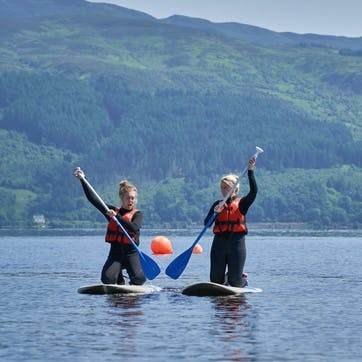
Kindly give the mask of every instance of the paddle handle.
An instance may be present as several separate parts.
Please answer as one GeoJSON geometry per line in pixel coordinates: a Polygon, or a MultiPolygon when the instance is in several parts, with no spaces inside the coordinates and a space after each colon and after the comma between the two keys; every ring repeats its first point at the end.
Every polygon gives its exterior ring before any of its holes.
{"type": "MultiPolygon", "coordinates": [[[[77,177],[81,179],[87,186],[91,191],[97,199],[98,201],[102,206],[107,213],[109,210],[108,206],[106,205],[102,199],[97,193],[95,190],[83,175],[78,175],[77,177]]],[[[138,246],[130,236],[123,226],[115,216],[114,216],[110,218],[115,221],[127,238],[138,251],[138,246]]]]}
{"type": "MultiPolygon", "coordinates": [[[[238,181],[236,182],[235,182],[231,189],[228,192],[226,196],[222,199],[218,205],[221,206],[223,206],[232,194],[238,185],[238,181]]],[[[256,153],[250,157],[250,159],[255,158],[255,159],[257,158],[259,154],[264,152],[263,149],[257,146],[256,147],[256,153]]],[[[248,165],[247,165],[242,172],[240,176],[240,178],[244,176],[248,169],[248,165]]],[[[211,219],[214,219],[218,213],[214,213],[214,218],[211,219]]]]}
{"type": "MultiPolygon", "coordinates": [[[[160,269],[156,262],[151,258],[147,255],[143,253],[128,233],[124,227],[114,215],[111,219],[115,221],[124,234],[130,242],[131,244],[136,250],[140,259],[141,264],[143,271],[148,279],[152,280],[160,273],[160,269]]],[[[108,207],[94,189],[85,178],[82,174],[75,175],[84,182],[104,209],[106,212],[110,209],[108,207]]],[[[76,170],[80,170],[79,166],[76,170]]]]}
{"type": "MultiPolygon", "coordinates": [[[[182,274],[186,267],[191,257],[193,249],[198,242],[204,234],[214,221],[218,214],[219,213],[215,212],[209,219],[204,227],[191,246],[182,253],[175,258],[167,267],[165,272],[170,278],[177,279],[182,274]]],[[[235,189],[238,183],[235,183],[224,199],[222,200],[222,204],[224,204],[230,196],[235,189]]],[[[256,146],[256,153],[252,157],[257,158],[260,153],[263,153],[263,151],[260,147],[256,146]]],[[[247,171],[248,167],[247,165],[242,174],[242,177],[247,171]]]]}
{"type": "Polygon", "coordinates": [[[80,179],[86,184],[89,189],[97,199],[97,200],[102,206],[107,213],[109,210],[109,208],[108,207],[97,193],[95,190],[83,175],[78,175],[80,176],[76,176],[80,179]]]}

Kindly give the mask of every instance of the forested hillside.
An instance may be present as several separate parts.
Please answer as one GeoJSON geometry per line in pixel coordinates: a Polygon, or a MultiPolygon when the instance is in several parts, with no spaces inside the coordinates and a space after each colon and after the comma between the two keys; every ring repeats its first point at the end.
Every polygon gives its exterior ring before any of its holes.
{"type": "MultiPolygon", "coordinates": [[[[337,39],[326,38],[327,46],[319,46],[324,37],[319,36],[316,44],[298,37],[298,42],[280,42],[281,34],[268,32],[268,43],[261,43],[260,30],[240,24],[230,33],[226,25],[205,23],[182,17],[182,24],[174,19],[157,20],[146,14],[111,5],[90,3],[82,0],[18,0],[10,1],[0,0],[0,105],[0,227],[11,225],[32,226],[34,215],[44,215],[48,226],[91,226],[103,218],[86,202],[79,183],[71,174],[76,165],[84,168],[89,180],[106,201],[117,203],[117,182],[126,177],[139,186],[139,207],[145,212],[145,227],[201,225],[210,205],[218,195],[218,182],[221,175],[230,172],[240,173],[257,144],[266,151],[258,160],[256,173],[260,194],[248,215],[251,222],[269,222],[308,223],[320,227],[361,226],[362,192],[362,57],[358,56],[361,39],[337,39]]],[[[245,178],[241,192],[248,192],[245,178]]]]}

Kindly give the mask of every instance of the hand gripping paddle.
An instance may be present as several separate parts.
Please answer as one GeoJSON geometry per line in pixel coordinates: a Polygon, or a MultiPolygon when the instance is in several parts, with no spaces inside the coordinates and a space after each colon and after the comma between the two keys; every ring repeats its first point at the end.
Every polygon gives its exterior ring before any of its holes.
{"type": "MultiPolygon", "coordinates": [[[[213,222],[218,214],[219,213],[215,212],[204,227],[191,246],[186,250],[174,259],[167,267],[165,272],[170,278],[176,279],[182,274],[188,263],[191,257],[193,250],[195,246],[204,234],[208,228],[213,222]]],[[[228,193],[219,204],[221,206],[226,202],[237,186],[239,182],[236,182],[233,186],[228,193]]],[[[264,152],[262,148],[256,146],[256,153],[250,158],[257,158],[259,154],[264,152]]],[[[248,164],[241,174],[240,178],[244,176],[248,169],[248,164]]]]}
{"type": "MultiPolygon", "coordinates": [[[[152,280],[160,273],[160,268],[156,262],[146,254],[142,252],[134,241],[130,236],[123,226],[118,220],[115,216],[111,218],[117,223],[122,232],[127,238],[136,250],[139,256],[143,272],[147,278],[147,279],[152,280]]],[[[82,180],[88,187],[94,195],[102,205],[106,211],[110,210],[104,202],[89,183],[83,176],[79,176],[82,180]]]]}

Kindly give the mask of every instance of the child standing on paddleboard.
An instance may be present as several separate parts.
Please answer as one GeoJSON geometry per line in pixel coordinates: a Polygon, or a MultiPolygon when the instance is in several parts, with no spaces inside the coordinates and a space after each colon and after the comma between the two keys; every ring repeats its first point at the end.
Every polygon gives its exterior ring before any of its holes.
{"type": "Polygon", "coordinates": [[[88,200],[105,216],[108,221],[107,233],[104,240],[110,244],[110,249],[108,257],[103,267],[101,275],[102,284],[126,284],[122,274],[122,269],[126,269],[130,279],[130,284],[137,285],[145,284],[146,278],[143,272],[138,253],[126,236],[122,232],[117,224],[111,217],[116,217],[121,224],[137,245],[139,245],[139,240],[141,224],[143,220],[143,216],[142,212],[136,209],[137,199],[137,188],[126,180],[120,182],[119,187],[119,194],[121,206],[117,207],[112,205],[106,204],[109,210],[107,212],[87,183],[83,181],[85,174],[80,168],[76,168],[73,173],[74,176],[80,179],[85,194],[88,200]]]}
{"type": "Polygon", "coordinates": [[[210,256],[210,281],[221,284],[225,284],[225,273],[227,268],[227,279],[228,284],[234,287],[243,287],[247,285],[247,281],[243,274],[243,270],[246,258],[246,253],[245,236],[248,232],[246,224],[246,215],[257,194],[257,186],[254,174],[254,169],[256,161],[255,156],[249,160],[248,166],[249,192],[246,196],[240,198],[237,195],[239,188],[239,179],[237,175],[231,174],[221,177],[220,186],[222,197],[227,197],[228,193],[234,185],[238,185],[224,204],[220,206],[220,200],[215,201],[211,207],[204,221],[204,225],[207,225],[210,218],[217,213],[213,229],[214,235],[210,256]]]}

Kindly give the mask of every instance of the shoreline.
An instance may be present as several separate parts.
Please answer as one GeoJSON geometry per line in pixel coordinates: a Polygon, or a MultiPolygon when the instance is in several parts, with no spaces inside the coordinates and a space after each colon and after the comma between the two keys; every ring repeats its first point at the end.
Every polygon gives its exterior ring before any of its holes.
{"type": "MultiPolygon", "coordinates": [[[[348,225],[335,225],[335,227],[318,227],[304,223],[248,223],[248,229],[249,231],[248,236],[284,236],[288,235],[293,236],[305,235],[326,236],[344,236],[348,235],[355,236],[362,236],[362,224],[357,227],[352,227],[348,225]]],[[[4,227],[0,228],[0,237],[5,236],[71,236],[104,235],[106,229],[104,224],[97,224],[92,227],[88,226],[79,227],[52,227],[48,226],[24,227],[13,228],[9,227],[4,227]]],[[[196,237],[201,231],[203,226],[194,225],[187,228],[183,227],[172,227],[168,226],[159,226],[151,228],[147,227],[142,228],[143,237],[162,235],[185,236],[196,237]]],[[[212,235],[211,227],[205,234],[212,235]]]]}

